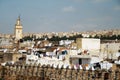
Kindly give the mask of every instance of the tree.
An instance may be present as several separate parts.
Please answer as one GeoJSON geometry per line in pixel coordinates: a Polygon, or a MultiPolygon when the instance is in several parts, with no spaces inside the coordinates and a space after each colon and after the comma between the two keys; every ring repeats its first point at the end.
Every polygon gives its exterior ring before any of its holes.
{"type": "Polygon", "coordinates": [[[31,40],[32,42],[32,37],[28,36],[26,36],[22,38],[24,41],[31,40]]]}

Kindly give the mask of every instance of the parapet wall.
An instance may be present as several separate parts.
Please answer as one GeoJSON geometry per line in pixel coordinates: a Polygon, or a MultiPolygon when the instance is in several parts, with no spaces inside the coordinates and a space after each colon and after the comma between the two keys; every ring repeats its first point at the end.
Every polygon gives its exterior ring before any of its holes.
{"type": "Polygon", "coordinates": [[[10,66],[0,66],[0,79],[7,80],[120,80],[120,69],[114,70],[116,71],[108,70],[94,70],[96,71],[88,70],[74,69],[74,67],[70,68],[72,69],[66,68],[57,68],[59,67],[53,68],[53,66],[46,65],[48,66],[42,65],[44,66],[38,65],[10,65],[12,66],[8,65],[10,66]]]}

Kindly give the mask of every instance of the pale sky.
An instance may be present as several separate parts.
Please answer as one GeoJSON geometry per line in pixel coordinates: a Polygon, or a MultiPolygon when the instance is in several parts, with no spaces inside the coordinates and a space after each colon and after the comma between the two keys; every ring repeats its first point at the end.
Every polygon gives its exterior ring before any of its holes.
{"type": "Polygon", "coordinates": [[[32,32],[36,33],[47,32],[65,32],[78,31],[76,32],[86,31],[90,30],[90,31],[94,30],[115,29],[120,29],[120,0],[0,0],[0,33],[14,33],[14,29],[16,21],[19,15],[20,15],[22,24],[23,26],[23,31],[26,32],[32,32]]]}

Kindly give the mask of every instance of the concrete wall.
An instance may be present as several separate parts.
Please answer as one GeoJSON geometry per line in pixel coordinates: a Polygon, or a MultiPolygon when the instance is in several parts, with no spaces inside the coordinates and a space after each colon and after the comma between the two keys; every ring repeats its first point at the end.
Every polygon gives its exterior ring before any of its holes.
{"type": "Polygon", "coordinates": [[[79,60],[77,59],[72,59],[72,64],[77,65],[75,64],[79,64],[79,60]]]}
{"type": "Polygon", "coordinates": [[[71,62],[72,60],[72,64],[77,65],[75,64],[79,64],[79,59],[81,59],[82,64],[89,64],[90,63],[90,59],[86,58],[72,58],[71,62]]]}

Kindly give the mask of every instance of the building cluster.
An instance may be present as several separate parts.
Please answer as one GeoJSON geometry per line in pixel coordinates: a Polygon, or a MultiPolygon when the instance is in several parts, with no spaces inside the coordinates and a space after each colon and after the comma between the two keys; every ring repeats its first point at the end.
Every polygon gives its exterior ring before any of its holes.
{"type": "MultiPolygon", "coordinates": [[[[82,35],[84,37],[95,37],[97,34],[98,37],[103,36],[108,36],[117,35],[115,36],[120,35],[120,30],[118,29],[114,30],[105,30],[97,31],[99,30],[95,31],[91,31],[79,32],[72,32],[74,31],[70,32],[53,32],[39,33],[28,33],[24,32],[22,35],[22,37],[31,36],[29,37],[36,36],[36,38],[42,38],[46,36],[49,38],[52,38],[53,36],[64,37],[64,36],[69,37],[78,35],[82,35]]],[[[13,34],[4,34],[0,33],[0,37],[3,38],[1,37],[8,38],[13,38],[16,36],[13,34]]],[[[18,23],[17,21],[17,25],[20,25],[21,25],[21,29],[22,31],[22,27],[21,23],[19,24],[18,23]]]]}
{"type": "MultiPolygon", "coordinates": [[[[23,37],[23,29],[22,25],[20,21],[20,17],[19,17],[16,22],[15,27],[14,36],[10,38],[6,38],[4,37],[0,38],[0,62],[2,66],[11,65],[34,65],[34,64],[43,66],[44,65],[49,65],[55,68],[59,66],[61,68],[64,64],[64,67],[65,69],[70,66],[75,66],[75,67],[77,70],[79,66],[80,69],[83,69],[83,65],[85,70],[91,70],[89,69],[95,70],[99,69],[101,70],[106,69],[104,70],[108,70],[115,67],[113,65],[115,64],[120,66],[120,43],[101,43],[100,39],[90,38],[78,38],[75,40],[62,40],[57,42],[52,42],[46,39],[42,40],[31,40],[25,41],[21,40],[23,37]]],[[[72,36],[80,33],[75,32],[69,33],[56,33],[52,32],[54,33],[44,33],[41,35],[37,34],[36,33],[37,37],[41,37],[44,35],[46,35],[50,37],[57,35],[58,36],[72,36]]],[[[85,37],[88,33],[83,33],[85,37]]],[[[105,31],[104,31],[106,33],[110,33],[105,31]]],[[[115,35],[117,32],[116,33],[113,31],[115,35]]],[[[104,35],[103,31],[101,34],[103,33],[104,35]]],[[[91,31],[90,33],[92,34],[91,31]]]]}
{"type": "Polygon", "coordinates": [[[114,30],[106,30],[96,31],[92,31],[78,32],[57,32],[43,33],[25,33],[23,34],[24,38],[26,36],[33,36],[33,35],[37,37],[35,38],[44,38],[42,37],[46,36],[49,38],[53,38],[51,37],[56,36],[60,37],[60,38],[65,36],[68,37],[79,35],[82,35],[84,37],[95,37],[97,34],[98,37],[105,36],[109,36],[110,34],[110,36],[114,35],[118,36],[116,35],[120,35],[120,30],[118,29],[114,30]]]}

